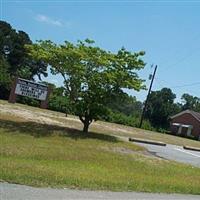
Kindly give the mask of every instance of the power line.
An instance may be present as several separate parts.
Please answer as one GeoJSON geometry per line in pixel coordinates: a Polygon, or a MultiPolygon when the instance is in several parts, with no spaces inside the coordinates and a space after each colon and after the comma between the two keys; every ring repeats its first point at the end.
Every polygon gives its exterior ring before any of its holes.
{"type": "Polygon", "coordinates": [[[166,87],[160,82],[162,81],[157,78],[155,78],[155,80],[161,88],[162,88],[166,87]]]}
{"type": "Polygon", "coordinates": [[[199,52],[200,48],[199,48],[194,51],[191,52],[193,53],[191,53],[187,56],[185,56],[178,60],[178,61],[171,65],[169,65],[166,67],[162,69],[161,67],[161,71],[166,71],[176,66],[178,66],[176,65],[186,60],[194,55],[194,54],[199,52]]]}
{"type": "Polygon", "coordinates": [[[182,85],[172,86],[169,88],[178,88],[187,87],[191,86],[198,85],[200,84],[200,82],[196,82],[194,83],[182,85]]]}
{"type": "MultiPolygon", "coordinates": [[[[180,49],[183,53],[186,49],[188,51],[189,50],[187,46],[184,44],[184,46],[178,49],[177,48],[174,52],[174,49],[170,48],[169,51],[174,53],[172,54],[177,56],[176,57],[179,55],[180,55],[180,49]]],[[[200,39],[200,33],[197,33],[199,34],[195,34],[191,39],[190,37],[190,43],[194,42],[195,41],[198,43],[197,41],[200,39]]],[[[169,59],[167,59],[166,56],[164,60],[163,58],[159,64],[162,65],[165,63],[166,65],[166,62],[169,62],[169,59]]],[[[161,69],[162,71],[162,68],[161,69]]]]}
{"type": "Polygon", "coordinates": [[[170,87],[169,82],[164,81],[166,80],[160,80],[162,79],[155,78],[156,81],[162,85],[163,88],[163,84],[161,82],[165,83],[166,87],[173,88],[180,88],[193,86],[198,85],[200,84],[200,82],[195,82],[186,84],[171,86],[170,87]]]}
{"type": "MultiPolygon", "coordinates": [[[[161,71],[166,71],[171,68],[172,68],[181,62],[182,62],[193,56],[194,54],[200,50],[198,47],[197,49],[188,51],[190,52],[192,52],[183,57],[179,59],[178,60],[178,61],[171,65],[166,66],[168,67],[161,68],[161,71]]],[[[193,38],[192,36],[192,39],[190,39],[190,43],[196,41],[196,42],[198,41],[200,37],[200,33],[196,34],[193,38]]],[[[174,54],[176,58],[178,54],[177,53],[181,54],[180,53],[177,49],[174,53],[174,54]]],[[[188,48],[184,46],[185,47],[181,48],[182,53],[183,51],[184,50],[188,50],[188,48]]],[[[160,65],[162,65],[161,62],[160,65]]]]}

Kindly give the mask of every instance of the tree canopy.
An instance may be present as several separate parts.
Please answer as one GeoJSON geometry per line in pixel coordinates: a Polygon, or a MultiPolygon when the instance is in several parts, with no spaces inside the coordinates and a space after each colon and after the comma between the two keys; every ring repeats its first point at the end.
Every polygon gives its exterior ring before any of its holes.
{"type": "Polygon", "coordinates": [[[6,98],[5,96],[7,96],[9,92],[11,81],[14,77],[18,76],[22,78],[32,79],[36,75],[40,77],[41,73],[42,74],[47,77],[46,69],[47,71],[47,64],[41,61],[37,61],[30,57],[27,53],[25,48],[25,44],[32,44],[32,42],[29,37],[28,34],[23,31],[17,31],[11,27],[11,25],[6,22],[2,21],[0,21],[0,63],[1,81],[0,91],[1,95],[5,95],[1,98],[6,98]],[[1,82],[5,79],[7,79],[5,82],[1,82]],[[10,82],[8,85],[8,79],[9,81],[10,82]]]}
{"type": "Polygon", "coordinates": [[[183,102],[182,108],[183,110],[190,109],[195,111],[200,112],[200,98],[193,96],[189,94],[186,93],[182,95],[181,100],[182,98],[182,104],[183,102]]]}
{"type": "Polygon", "coordinates": [[[36,44],[31,45],[27,45],[27,49],[28,49],[32,58],[42,62],[43,61],[50,65],[53,74],[61,74],[64,81],[64,85],[69,96],[71,106],[75,109],[75,114],[78,115],[84,126],[83,131],[87,133],[89,125],[91,124],[93,120],[97,120],[106,114],[107,109],[106,105],[111,102],[113,94],[123,94],[123,88],[133,89],[138,91],[145,88],[143,80],[139,78],[137,71],[143,68],[145,64],[141,58],[145,52],[133,53],[122,48],[116,53],[112,53],[95,46],[93,41],[87,39],[84,41],[79,41],[75,44],[68,42],[68,41],[61,45],[57,45],[50,41],[41,41],[36,44]]]}
{"type": "Polygon", "coordinates": [[[115,94],[113,94],[112,98],[112,102],[108,103],[107,106],[114,112],[119,112],[124,114],[128,116],[140,117],[139,116],[141,115],[142,111],[142,102],[138,101],[135,96],[129,96],[128,94],[124,93],[123,93],[119,95],[115,94]]]}
{"type": "MultiPolygon", "coordinates": [[[[63,87],[56,88],[56,86],[51,84],[52,88],[52,94],[49,100],[49,109],[78,115],[84,126],[84,132],[87,132],[90,124],[95,120],[101,119],[109,121],[133,126],[137,126],[142,110],[142,103],[135,98],[125,93],[125,88],[137,90],[138,91],[145,88],[143,80],[138,76],[138,70],[141,70],[145,65],[142,59],[144,52],[133,53],[122,48],[115,53],[110,52],[96,46],[93,41],[88,39],[74,43],[66,41],[64,44],[58,45],[50,41],[40,41],[33,44],[27,33],[15,30],[10,24],[4,21],[0,21],[0,99],[7,99],[13,78],[17,76],[28,79],[33,79],[37,75],[41,80],[41,75],[47,76],[47,66],[50,65],[52,74],[61,74],[63,78],[64,83],[63,87]]],[[[164,88],[159,91],[152,91],[148,103],[146,115],[145,115],[148,128],[152,126],[157,129],[162,128],[167,129],[169,125],[169,117],[183,110],[189,109],[200,112],[200,98],[186,93],[181,96],[182,103],[174,102],[176,95],[168,88],[164,88]]],[[[31,100],[26,97],[18,97],[18,100],[23,103],[35,106],[39,105],[38,101],[33,99],[31,100]]]]}
{"type": "Polygon", "coordinates": [[[164,128],[168,127],[169,117],[171,115],[175,112],[175,107],[174,100],[176,97],[177,96],[173,93],[172,93],[171,89],[167,88],[164,88],[159,91],[152,91],[152,92],[149,97],[146,114],[146,118],[148,118],[152,125],[156,127],[160,127],[164,128]]]}

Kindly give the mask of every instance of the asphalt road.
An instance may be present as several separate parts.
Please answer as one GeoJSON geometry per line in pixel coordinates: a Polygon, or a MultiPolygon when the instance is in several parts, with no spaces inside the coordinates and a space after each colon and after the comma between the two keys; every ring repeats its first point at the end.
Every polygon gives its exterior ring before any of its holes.
{"type": "Polygon", "coordinates": [[[198,167],[200,167],[200,152],[188,150],[183,149],[183,147],[174,145],[167,144],[167,146],[161,146],[146,144],[140,143],[136,143],[139,145],[143,146],[148,149],[149,152],[159,157],[166,159],[184,163],[192,165],[198,167]]]}
{"type": "Polygon", "coordinates": [[[124,200],[178,200],[199,200],[200,196],[198,195],[189,195],[167,194],[156,194],[146,193],[126,192],[116,192],[94,191],[83,191],[66,189],[62,189],[40,188],[34,188],[32,187],[13,184],[4,183],[0,183],[0,200],[87,200],[124,200]]]}

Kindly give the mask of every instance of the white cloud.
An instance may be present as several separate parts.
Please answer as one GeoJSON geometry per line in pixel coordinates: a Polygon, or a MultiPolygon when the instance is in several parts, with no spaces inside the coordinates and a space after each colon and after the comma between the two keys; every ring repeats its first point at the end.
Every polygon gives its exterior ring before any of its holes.
{"type": "Polygon", "coordinates": [[[45,15],[39,14],[37,14],[35,18],[37,21],[48,24],[61,27],[65,25],[64,24],[62,21],[53,19],[45,15]]]}

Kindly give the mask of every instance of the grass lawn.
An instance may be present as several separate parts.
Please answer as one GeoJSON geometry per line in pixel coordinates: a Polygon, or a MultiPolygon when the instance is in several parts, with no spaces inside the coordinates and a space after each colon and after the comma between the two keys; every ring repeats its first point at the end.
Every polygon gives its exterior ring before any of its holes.
{"type": "MultiPolygon", "coordinates": [[[[1,116],[1,110],[4,109],[7,111],[2,113],[5,117],[6,114],[9,119],[10,115],[18,120],[36,121],[41,123],[54,124],[61,126],[73,128],[80,130],[82,130],[83,126],[79,119],[75,116],[69,115],[66,118],[65,114],[53,111],[46,110],[25,105],[21,104],[10,104],[6,101],[0,100],[0,114],[1,116]]],[[[181,137],[177,136],[150,131],[123,125],[112,123],[105,122],[101,121],[97,121],[92,123],[89,130],[93,132],[106,134],[107,135],[111,135],[131,137],[147,139],[153,140],[160,141],[171,144],[183,146],[191,146],[200,148],[200,143],[199,141],[181,137]]]]}
{"type": "MultiPolygon", "coordinates": [[[[64,117],[57,123],[53,123],[56,116],[51,116],[52,112],[35,109],[22,106],[21,108],[27,116],[22,117],[14,107],[15,112],[4,109],[0,106],[0,180],[9,182],[42,187],[44,186],[77,188],[84,189],[100,190],[129,191],[163,192],[172,193],[181,193],[200,194],[200,169],[187,165],[151,157],[145,154],[145,149],[136,145],[119,141],[115,137],[104,134],[106,127],[100,134],[100,128],[96,131],[94,131],[94,124],[91,130],[93,130],[87,137],[80,132],[81,124],[75,120],[68,120],[64,127],[62,123],[64,117]],[[45,122],[44,116],[47,115],[52,117],[45,122]],[[34,112],[31,116],[33,120],[29,119],[31,110],[34,112]],[[34,113],[37,118],[34,118],[34,113]]],[[[11,106],[20,106],[17,104],[11,106]]]]}
{"type": "Polygon", "coordinates": [[[94,124],[91,126],[91,130],[99,132],[99,130],[103,133],[108,134],[110,134],[118,136],[132,137],[146,139],[164,142],[164,143],[176,145],[181,146],[191,146],[195,147],[200,148],[200,141],[199,141],[192,139],[182,137],[168,134],[160,133],[152,131],[146,130],[141,129],[127,126],[116,124],[109,123],[105,122],[97,122],[103,128],[99,129],[100,128],[94,124]]]}

